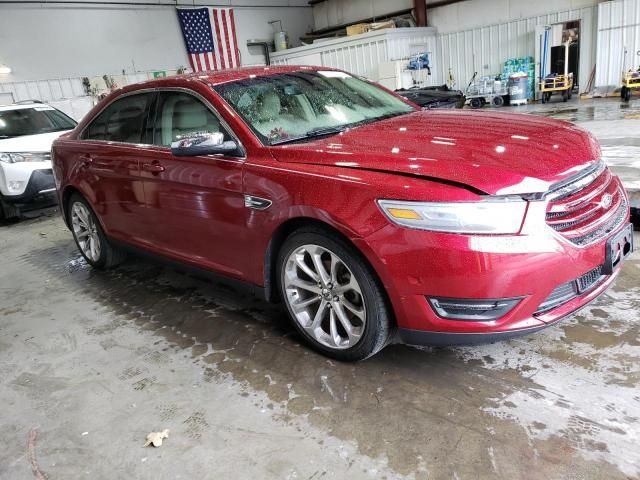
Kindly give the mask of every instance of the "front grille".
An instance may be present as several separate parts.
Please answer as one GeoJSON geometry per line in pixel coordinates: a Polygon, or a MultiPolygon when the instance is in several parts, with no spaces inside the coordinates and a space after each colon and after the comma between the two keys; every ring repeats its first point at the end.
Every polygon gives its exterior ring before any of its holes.
{"type": "Polygon", "coordinates": [[[621,201],[616,210],[614,215],[609,218],[607,222],[603,223],[600,227],[580,237],[576,237],[572,239],[573,243],[582,246],[588,245],[597,242],[618,228],[625,220],[629,212],[629,206],[624,195],[620,192],[621,201]]]}
{"type": "Polygon", "coordinates": [[[602,276],[603,265],[601,265],[583,275],[577,279],[577,286],[580,293],[584,292],[594,285],[602,276]]]}
{"type": "Polygon", "coordinates": [[[547,195],[549,199],[546,216],[546,221],[549,226],[573,243],[580,246],[585,246],[599,241],[621,225],[626,217],[628,210],[628,205],[624,193],[603,163],[599,163],[584,172],[576,178],[552,189],[547,195]]]}
{"type": "Polygon", "coordinates": [[[561,285],[552,291],[552,292],[538,308],[535,314],[539,314],[551,310],[572,299],[577,295],[576,284],[575,280],[561,285]]]}
{"type": "Polygon", "coordinates": [[[594,287],[604,276],[602,274],[603,266],[601,265],[586,273],[575,280],[565,283],[554,289],[541,305],[539,306],[534,315],[543,313],[553,309],[571,300],[579,295],[584,293],[594,287]]]}

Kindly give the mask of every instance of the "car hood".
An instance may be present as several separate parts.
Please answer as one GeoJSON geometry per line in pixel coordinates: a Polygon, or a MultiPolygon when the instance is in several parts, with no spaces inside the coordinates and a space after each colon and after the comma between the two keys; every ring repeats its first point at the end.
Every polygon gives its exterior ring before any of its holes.
{"type": "Polygon", "coordinates": [[[0,152],[8,153],[15,152],[50,152],[53,141],[61,135],[66,133],[71,130],[64,130],[66,131],[61,131],[32,135],[27,135],[5,139],[0,138],[0,152]]]}
{"type": "Polygon", "coordinates": [[[423,111],[400,116],[347,130],[339,134],[305,143],[297,143],[272,147],[272,153],[276,159],[287,162],[329,165],[348,168],[372,170],[426,177],[462,184],[492,195],[520,194],[546,192],[551,184],[564,180],[596,161],[600,155],[599,146],[590,134],[567,122],[526,114],[508,114],[492,112],[442,111],[423,111]]]}

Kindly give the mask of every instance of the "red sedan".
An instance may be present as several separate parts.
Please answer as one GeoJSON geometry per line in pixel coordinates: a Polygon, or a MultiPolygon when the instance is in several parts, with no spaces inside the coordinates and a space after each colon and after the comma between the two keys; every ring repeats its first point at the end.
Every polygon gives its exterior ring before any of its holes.
{"type": "Polygon", "coordinates": [[[199,269],[220,273],[259,287],[270,301],[283,300],[295,326],[310,345],[325,354],[345,361],[367,358],[396,338],[412,344],[461,344],[491,341],[536,331],[581,308],[602,293],[616,277],[621,262],[633,249],[627,194],[600,159],[600,148],[590,135],[571,124],[540,117],[489,112],[424,111],[399,96],[345,72],[317,67],[265,67],[160,79],[123,88],[105,99],[70,133],[56,141],[53,148],[54,173],[64,218],[87,262],[100,269],[115,266],[131,246],[199,269]]]}

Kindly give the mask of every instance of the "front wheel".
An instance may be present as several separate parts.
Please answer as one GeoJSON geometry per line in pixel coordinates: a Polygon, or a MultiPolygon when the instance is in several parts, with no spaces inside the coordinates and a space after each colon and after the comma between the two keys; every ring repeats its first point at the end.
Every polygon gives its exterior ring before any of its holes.
{"type": "Polygon", "coordinates": [[[286,240],[279,254],[278,273],[280,292],[295,327],[313,348],[326,355],[341,361],[355,361],[365,359],[382,349],[391,338],[391,320],[384,292],[375,275],[357,250],[337,236],[321,230],[306,229],[297,231],[286,240]]]}
{"type": "Polygon", "coordinates": [[[70,198],[67,211],[74,239],[82,255],[89,264],[96,268],[103,269],[107,269],[117,265],[124,259],[125,255],[121,250],[114,247],[109,243],[94,212],[86,200],[80,194],[75,194],[70,198]]]}

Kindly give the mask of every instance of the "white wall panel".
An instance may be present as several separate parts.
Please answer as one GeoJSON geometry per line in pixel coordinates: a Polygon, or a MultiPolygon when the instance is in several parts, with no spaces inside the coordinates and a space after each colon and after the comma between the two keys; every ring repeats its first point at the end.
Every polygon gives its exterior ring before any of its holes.
{"type": "MultiPolygon", "coordinates": [[[[128,7],[109,5],[73,6],[38,4],[0,4],[0,61],[13,69],[13,74],[0,76],[0,83],[55,78],[90,76],[107,74],[116,75],[126,72],[156,70],[175,70],[180,66],[189,66],[184,43],[174,5],[128,7]]],[[[238,6],[242,1],[234,0],[238,41],[243,65],[264,64],[264,58],[259,48],[247,49],[246,40],[257,38],[272,38],[274,28],[266,22],[280,19],[294,42],[312,26],[312,8],[306,7],[267,6],[274,4],[288,4],[283,0],[247,0],[246,3],[267,5],[263,7],[246,7],[238,6]]]]}
{"type": "Polygon", "coordinates": [[[428,27],[405,29],[388,29],[340,39],[326,41],[281,52],[272,55],[272,64],[281,65],[313,64],[343,69],[352,73],[376,80],[378,75],[378,67],[380,63],[405,58],[411,55],[430,51],[432,58],[436,52],[436,42],[435,29],[428,27]]]}
{"type": "Polygon", "coordinates": [[[464,88],[476,70],[479,76],[501,73],[504,62],[511,58],[535,55],[535,25],[549,25],[568,21],[581,20],[581,33],[579,78],[581,86],[585,86],[595,62],[596,7],[586,7],[510,21],[505,23],[475,28],[457,32],[441,34],[437,37],[438,43],[437,54],[434,59],[434,83],[445,83],[451,67],[458,88],[464,88]]]}
{"type": "Polygon", "coordinates": [[[440,33],[448,33],[497,24],[504,24],[514,21],[532,18],[554,12],[576,10],[587,7],[596,7],[600,0],[472,0],[468,0],[445,6],[428,9],[427,17],[429,26],[435,26],[440,33]]]}
{"type": "Polygon", "coordinates": [[[640,64],[640,7],[640,0],[618,0],[601,3],[598,8],[597,56],[596,85],[597,89],[603,92],[610,89],[620,87],[622,72],[632,68],[637,68],[640,64]]]}

